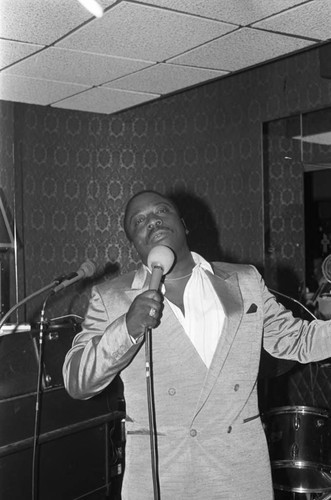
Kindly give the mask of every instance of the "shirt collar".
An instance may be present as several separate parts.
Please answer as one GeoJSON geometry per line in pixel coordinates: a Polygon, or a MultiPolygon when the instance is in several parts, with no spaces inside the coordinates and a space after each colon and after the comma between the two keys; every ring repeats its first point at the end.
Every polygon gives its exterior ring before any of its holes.
{"type": "Polygon", "coordinates": [[[198,254],[194,252],[191,252],[192,257],[196,265],[195,266],[193,269],[193,270],[200,267],[202,269],[206,271],[208,271],[212,274],[214,274],[213,268],[212,268],[211,264],[198,254]]]}

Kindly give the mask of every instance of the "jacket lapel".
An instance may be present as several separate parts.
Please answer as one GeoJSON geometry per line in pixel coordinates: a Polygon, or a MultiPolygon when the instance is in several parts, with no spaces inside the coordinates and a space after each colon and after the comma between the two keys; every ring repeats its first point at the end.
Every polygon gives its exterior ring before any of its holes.
{"type": "Polygon", "coordinates": [[[135,274],[132,282],[131,289],[126,290],[125,292],[128,297],[133,301],[136,296],[140,294],[144,291],[148,289],[148,287],[150,280],[150,275],[142,265],[139,266],[135,274]]]}
{"type": "Polygon", "coordinates": [[[209,369],[198,401],[195,415],[199,412],[205,403],[221,371],[226,360],[235,337],[243,315],[243,302],[238,282],[238,278],[236,273],[229,275],[220,273],[213,275],[208,273],[210,279],[221,302],[225,313],[225,318],[222,331],[212,362],[209,369]]]}

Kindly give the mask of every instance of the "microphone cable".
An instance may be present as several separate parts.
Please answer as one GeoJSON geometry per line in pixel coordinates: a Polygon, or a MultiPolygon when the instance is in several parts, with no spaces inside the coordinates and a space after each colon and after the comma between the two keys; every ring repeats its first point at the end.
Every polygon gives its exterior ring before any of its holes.
{"type": "Polygon", "coordinates": [[[277,294],[283,297],[292,301],[300,306],[315,320],[318,318],[305,306],[299,301],[290,296],[289,296],[278,291],[268,287],[269,291],[275,294],[277,294]]]}

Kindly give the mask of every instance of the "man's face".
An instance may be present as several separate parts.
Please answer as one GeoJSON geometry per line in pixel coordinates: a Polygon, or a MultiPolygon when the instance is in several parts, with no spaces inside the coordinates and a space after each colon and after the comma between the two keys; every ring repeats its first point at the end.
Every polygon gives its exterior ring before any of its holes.
{"type": "Polygon", "coordinates": [[[174,251],[177,258],[182,251],[188,251],[184,226],[175,207],[170,201],[155,193],[143,193],[132,200],[129,206],[126,216],[126,224],[128,235],[132,241],[143,262],[146,264],[148,255],[151,249],[155,246],[161,244],[169,246],[174,251]]]}

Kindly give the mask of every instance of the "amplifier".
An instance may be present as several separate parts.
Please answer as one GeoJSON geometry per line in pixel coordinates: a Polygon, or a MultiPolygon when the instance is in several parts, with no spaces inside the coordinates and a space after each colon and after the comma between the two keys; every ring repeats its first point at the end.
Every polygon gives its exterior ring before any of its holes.
{"type": "MultiPolygon", "coordinates": [[[[6,398],[34,392],[37,387],[37,383],[39,360],[39,325],[21,324],[23,325],[4,325],[1,330],[0,343],[0,400],[6,398]]],[[[74,337],[80,331],[80,324],[75,322],[67,322],[60,324],[47,325],[43,332],[42,354],[43,374],[42,381],[44,389],[63,386],[62,367],[65,355],[70,348],[74,337]]]]}
{"type": "Polygon", "coordinates": [[[47,325],[43,332],[42,353],[42,382],[40,394],[39,427],[36,441],[36,408],[39,356],[38,344],[39,338],[39,325],[3,325],[0,336],[0,499],[31,498],[33,483],[38,491],[38,500],[71,500],[83,498],[87,500],[119,499],[124,459],[124,427],[125,409],[121,379],[117,377],[103,393],[85,401],[72,399],[66,392],[63,385],[62,368],[65,355],[71,345],[73,338],[80,330],[80,324],[67,322],[63,324],[47,325]],[[33,459],[33,450],[36,443],[38,450],[37,474],[34,482],[31,474],[33,459]]]}

